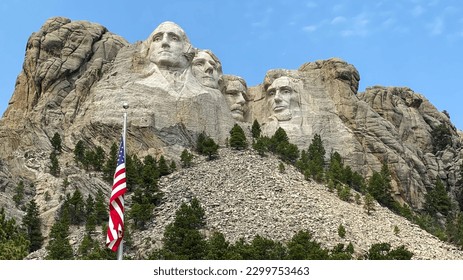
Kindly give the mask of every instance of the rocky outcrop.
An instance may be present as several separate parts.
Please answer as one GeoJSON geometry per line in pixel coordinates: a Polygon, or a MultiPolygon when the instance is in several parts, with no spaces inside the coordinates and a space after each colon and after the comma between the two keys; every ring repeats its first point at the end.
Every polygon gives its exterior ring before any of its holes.
{"type": "MultiPolygon", "coordinates": [[[[367,178],[385,162],[391,171],[395,199],[417,210],[421,210],[426,192],[433,187],[436,176],[442,179],[454,200],[462,200],[458,196],[462,188],[461,168],[463,157],[461,132],[457,131],[446,114],[440,112],[423,96],[407,88],[374,86],[358,94],[360,75],[354,66],[337,58],[306,63],[294,70],[279,69],[269,70],[260,85],[249,87],[244,80],[229,75],[223,78],[220,60],[210,51],[193,47],[181,27],[171,22],[161,23],[146,40],[131,44],[98,24],[57,17],[48,20],[38,32],[32,34],[27,43],[25,60],[8,108],[0,122],[0,202],[11,216],[20,218],[23,212],[15,207],[12,198],[15,186],[22,180],[35,187],[28,195],[35,198],[42,209],[46,227],[44,231],[49,229],[59,203],[59,196],[65,193],[59,188],[65,177],[73,177],[78,188],[85,194],[104,188],[105,184],[99,177],[82,173],[75,165],[72,152],[78,140],[82,140],[90,147],[100,146],[107,150],[120,136],[124,101],[129,103],[127,148],[130,154],[161,156],[177,159],[183,149],[194,145],[197,135],[203,131],[224,147],[231,128],[237,121],[248,134],[252,121],[258,120],[265,134],[270,136],[280,127],[284,128],[291,141],[303,149],[308,148],[314,135],[320,134],[328,157],[331,152],[338,151],[344,159],[344,163],[367,178]],[[49,174],[49,155],[52,149],[50,140],[57,131],[63,139],[63,151],[60,155],[61,177],[56,178],[49,174]],[[441,124],[450,129],[451,143],[439,151],[434,152],[431,132],[441,124]],[[46,191],[53,194],[50,202],[45,200],[46,191]]],[[[290,201],[269,197],[275,178],[266,178],[254,188],[265,190],[266,194],[254,193],[252,200],[263,196],[281,209],[294,210],[292,206],[309,211],[300,201],[290,201]]],[[[257,165],[245,167],[256,177],[247,181],[259,180],[260,176],[255,171],[264,172],[264,167],[257,165]]],[[[239,234],[224,224],[211,223],[211,227],[223,228],[233,238],[239,234]]],[[[217,208],[223,215],[227,201],[223,201],[217,206],[207,205],[208,209],[217,208]]],[[[210,190],[225,196],[224,189],[231,186],[214,185],[217,190],[210,190]]],[[[167,202],[164,215],[171,217],[175,211],[167,202]]],[[[191,188],[175,195],[183,197],[196,192],[191,188]]],[[[294,229],[298,227],[282,221],[278,226],[294,229]]],[[[294,176],[301,188],[312,188],[294,176]]],[[[259,232],[271,234],[272,230],[259,227],[259,232]]],[[[262,207],[251,212],[268,211],[264,203],[262,207]]],[[[285,239],[288,233],[281,233],[274,238],[285,239]]],[[[310,199],[301,189],[297,195],[310,199]]],[[[242,212],[239,219],[252,219],[242,212]]],[[[251,199],[239,207],[247,210],[247,204],[251,199]]],[[[167,184],[177,185],[175,179],[167,184]]]]}

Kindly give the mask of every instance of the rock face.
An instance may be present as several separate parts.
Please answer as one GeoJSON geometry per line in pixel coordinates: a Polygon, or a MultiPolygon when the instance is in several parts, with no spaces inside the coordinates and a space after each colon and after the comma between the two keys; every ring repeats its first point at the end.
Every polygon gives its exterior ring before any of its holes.
{"type": "MultiPolygon", "coordinates": [[[[210,50],[200,50],[194,47],[181,27],[171,22],[162,23],[143,41],[132,44],[98,24],[53,17],[28,39],[23,69],[17,79],[15,90],[5,113],[0,121],[0,191],[6,194],[0,197],[0,205],[4,206],[8,215],[20,218],[24,213],[15,207],[12,198],[15,186],[20,180],[33,185],[28,195],[36,199],[50,226],[62,192],[59,186],[66,177],[82,178],[81,170],[74,167],[72,151],[78,140],[83,140],[89,147],[102,146],[108,151],[121,131],[123,102],[129,102],[128,152],[142,156],[149,154],[177,159],[183,149],[194,145],[197,135],[204,131],[223,147],[235,122],[248,129],[255,119],[261,124],[264,134],[270,136],[280,127],[284,128],[291,142],[306,150],[314,135],[319,134],[328,153],[338,151],[344,159],[345,163],[368,178],[375,171],[379,171],[383,163],[387,163],[392,173],[395,199],[417,210],[421,209],[427,190],[433,187],[437,176],[442,179],[453,198],[457,200],[461,190],[462,138],[446,114],[440,112],[421,95],[407,88],[374,86],[358,94],[360,75],[354,66],[336,58],[306,63],[296,70],[275,69],[269,70],[260,85],[249,87],[242,78],[223,74],[220,61],[210,50]],[[57,178],[48,174],[49,156],[52,148],[50,140],[57,131],[63,139],[63,153],[59,156],[62,177],[57,178]],[[441,124],[450,129],[451,142],[445,149],[434,153],[431,132],[441,124]],[[53,192],[51,204],[44,199],[46,191],[53,192]]],[[[97,177],[85,174],[85,179],[75,180],[75,186],[93,194],[106,184],[97,177]]]]}

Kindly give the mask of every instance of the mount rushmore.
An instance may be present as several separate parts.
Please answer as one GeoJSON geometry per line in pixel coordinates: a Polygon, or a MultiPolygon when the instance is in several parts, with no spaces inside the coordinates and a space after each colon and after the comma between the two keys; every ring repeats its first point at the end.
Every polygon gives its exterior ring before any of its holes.
{"type": "MultiPolygon", "coordinates": [[[[185,147],[192,147],[199,133],[204,132],[222,146],[226,145],[230,130],[236,122],[248,132],[254,120],[260,123],[264,135],[270,136],[280,127],[286,131],[290,141],[305,150],[315,134],[320,135],[327,153],[338,151],[346,164],[367,178],[385,163],[391,170],[394,199],[415,209],[421,209],[427,191],[433,187],[437,177],[441,178],[454,201],[458,202],[461,189],[460,167],[463,163],[462,138],[446,113],[438,111],[424,96],[406,87],[370,86],[363,92],[358,92],[360,75],[354,66],[338,58],[304,63],[297,69],[269,69],[259,85],[251,86],[238,74],[224,74],[220,60],[211,50],[194,48],[183,28],[172,22],[162,22],[145,40],[131,44],[99,24],[56,17],[46,21],[40,30],[32,34],[27,43],[24,63],[8,107],[0,122],[0,188],[4,191],[11,189],[22,179],[42,187],[51,185],[54,179],[47,175],[48,155],[52,148],[50,140],[57,131],[63,139],[64,154],[70,154],[79,139],[91,146],[101,146],[107,149],[118,139],[122,124],[123,102],[129,102],[127,148],[130,154],[164,156],[176,159],[185,147]],[[442,124],[450,130],[450,142],[444,149],[434,152],[431,132],[442,124]]],[[[19,216],[20,212],[8,196],[1,196],[0,201],[12,216],[19,216]]],[[[61,166],[72,166],[72,156],[63,159],[61,166]]],[[[36,199],[41,200],[44,192],[36,190],[36,199]]],[[[73,169],[63,167],[63,172],[71,174],[73,169]]]]}

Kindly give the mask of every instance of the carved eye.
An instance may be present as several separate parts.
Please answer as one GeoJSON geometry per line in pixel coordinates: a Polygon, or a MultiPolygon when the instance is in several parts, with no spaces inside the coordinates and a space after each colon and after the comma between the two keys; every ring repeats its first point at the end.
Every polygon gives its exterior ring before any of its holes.
{"type": "Polygon", "coordinates": [[[157,35],[153,37],[153,41],[156,42],[158,42],[162,40],[162,35],[157,35]]]}
{"type": "Polygon", "coordinates": [[[193,64],[195,66],[203,66],[204,65],[204,61],[198,60],[196,61],[194,61],[193,64]]]}
{"type": "Polygon", "coordinates": [[[270,90],[266,93],[271,96],[272,96],[273,94],[274,96],[276,91],[275,90],[270,90]]]}
{"type": "Polygon", "coordinates": [[[284,89],[283,92],[285,94],[290,94],[291,92],[292,91],[288,89],[284,89]]]}
{"type": "Polygon", "coordinates": [[[171,38],[173,41],[180,41],[180,38],[176,35],[172,35],[171,38]]]}

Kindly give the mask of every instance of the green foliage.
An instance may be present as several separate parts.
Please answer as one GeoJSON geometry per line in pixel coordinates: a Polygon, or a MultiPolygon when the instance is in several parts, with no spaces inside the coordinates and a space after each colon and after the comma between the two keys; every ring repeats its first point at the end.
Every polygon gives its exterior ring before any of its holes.
{"type": "Polygon", "coordinates": [[[389,170],[387,164],[383,164],[382,168],[380,173],[375,171],[372,176],[369,180],[367,190],[382,206],[390,208],[393,206],[394,201],[391,194],[391,178],[389,170]]]}
{"type": "Polygon", "coordinates": [[[260,156],[264,157],[269,150],[268,149],[270,138],[266,137],[260,137],[252,143],[252,148],[257,151],[260,156]]]}
{"type": "Polygon", "coordinates": [[[159,172],[160,176],[164,176],[169,174],[171,173],[170,170],[169,166],[167,164],[166,160],[162,154],[161,156],[158,164],[159,172]]]}
{"type": "Polygon", "coordinates": [[[424,207],[425,211],[431,215],[435,215],[440,212],[442,215],[447,216],[451,210],[452,206],[450,198],[447,192],[443,183],[439,177],[436,178],[435,188],[427,192],[425,196],[425,203],[424,207]]]}
{"type": "Polygon", "coordinates": [[[183,168],[187,168],[192,166],[193,154],[192,154],[186,149],[185,148],[182,152],[180,157],[181,159],[182,166],[183,168]]]}
{"type": "Polygon", "coordinates": [[[246,149],[248,145],[248,143],[244,132],[242,128],[237,124],[236,123],[230,131],[230,136],[229,143],[231,148],[238,150],[246,149]]]}
{"type": "Polygon", "coordinates": [[[208,156],[208,160],[212,160],[218,157],[218,150],[219,146],[217,145],[213,139],[208,136],[203,132],[201,133],[200,133],[197,139],[197,146],[196,148],[198,153],[204,155],[208,156]]]}
{"type": "Polygon", "coordinates": [[[459,213],[453,216],[451,214],[447,219],[446,228],[446,232],[449,241],[463,249],[463,213],[459,211],[459,213]]]}
{"type": "Polygon", "coordinates": [[[319,182],[323,181],[324,171],[324,162],[325,150],[320,135],[315,134],[309,147],[307,151],[307,157],[308,161],[305,165],[306,167],[304,171],[304,174],[307,179],[311,178],[319,182]]]}
{"type": "Polygon", "coordinates": [[[39,216],[39,210],[35,200],[31,200],[27,205],[26,215],[23,218],[22,225],[26,232],[30,244],[29,251],[30,252],[36,251],[42,247],[44,238],[41,232],[41,220],[39,216]]]}
{"type": "Polygon", "coordinates": [[[434,154],[435,153],[444,150],[447,146],[452,144],[451,133],[450,129],[445,125],[444,124],[440,124],[440,125],[434,128],[431,133],[433,149],[434,154]]]}
{"type": "Polygon", "coordinates": [[[64,204],[68,206],[69,208],[69,213],[70,223],[74,225],[78,225],[82,224],[85,220],[86,218],[86,214],[85,203],[81,192],[76,188],[74,192],[70,198],[68,195],[64,204]]]}
{"type": "Polygon", "coordinates": [[[259,139],[257,138],[261,137],[261,127],[258,121],[256,120],[254,120],[254,121],[251,128],[252,137],[255,139],[259,139]]]}
{"type": "Polygon", "coordinates": [[[397,236],[400,232],[400,230],[398,226],[396,225],[395,225],[393,230],[395,235],[397,236]]]}
{"type": "Polygon", "coordinates": [[[199,231],[205,224],[204,211],[200,205],[198,200],[194,198],[189,205],[184,202],[176,212],[175,221],[166,227],[163,240],[164,241],[163,248],[154,252],[150,258],[168,259],[197,260],[204,259],[207,253],[207,243],[204,236],[199,231]]]}
{"type": "Polygon", "coordinates": [[[345,238],[346,233],[346,229],[345,228],[341,223],[338,227],[338,233],[339,237],[344,238],[345,238]]]}
{"type": "Polygon", "coordinates": [[[175,170],[176,172],[177,167],[176,162],[173,160],[172,160],[170,165],[169,166],[170,173],[174,172],[175,170]]]}
{"type": "Polygon", "coordinates": [[[285,173],[285,166],[283,162],[280,162],[279,165],[279,172],[281,173],[285,173]]]}
{"type": "Polygon", "coordinates": [[[83,163],[85,160],[85,150],[84,142],[81,140],[79,140],[75,146],[74,151],[74,158],[77,163],[83,163]]]}
{"type": "Polygon", "coordinates": [[[285,246],[279,242],[257,235],[252,241],[250,245],[251,250],[250,251],[251,254],[245,259],[260,260],[280,260],[285,259],[287,255],[285,246]]]}
{"type": "Polygon", "coordinates": [[[19,260],[23,259],[28,255],[30,248],[30,242],[26,234],[16,225],[16,221],[13,219],[7,219],[3,207],[0,211],[0,260],[19,260]]]}
{"type": "Polygon", "coordinates": [[[329,259],[332,260],[350,260],[353,258],[352,255],[354,252],[354,248],[352,243],[350,243],[346,246],[343,244],[337,244],[329,253],[329,259]]]}
{"type": "Polygon", "coordinates": [[[307,231],[300,231],[294,235],[291,240],[287,243],[288,254],[287,258],[291,260],[327,260],[329,257],[329,252],[326,250],[321,248],[320,244],[317,242],[312,240],[312,235],[307,231]]]}
{"type": "Polygon", "coordinates": [[[59,176],[60,172],[59,162],[57,156],[57,155],[53,150],[50,155],[50,164],[49,168],[50,170],[50,174],[51,174],[56,177],[59,176]]]}
{"type": "Polygon", "coordinates": [[[372,211],[376,210],[375,209],[374,205],[374,201],[375,201],[373,196],[369,193],[367,193],[364,197],[364,208],[367,212],[368,215],[370,215],[372,211]]]}
{"type": "Polygon", "coordinates": [[[391,251],[391,245],[388,243],[378,243],[372,245],[369,250],[365,258],[371,260],[409,260],[413,257],[413,253],[409,251],[403,246],[401,246],[391,251]]]}
{"type": "Polygon", "coordinates": [[[337,189],[337,194],[340,199],[347,202],[350,202],[352,197],[352,194],[349,187],[344,185],[339,185],[335,188],[337,189]]]}
{"type": "Polygon", "coordinates": [[[69,242],[69,224],[68,217],[66,217],[66,209],[64,209],[64,212],[62,212],[60,217],[51,228],[50,239],[49,243],[46,248],[47,252],[46,259],[51,260],[70,260],[74,259],[74,256],[72,248],[69,242]]]}
{"type": "Polygon", "coordinates": [[[110,149],[110,151],[108,159],[107,159],[103,169],[104,172],[103,177],[106,182],[111,183],[113,182],[114,173],[116,169],[117,165],[117,159],[118,147],[116,143],[113,143],[110,149]]]}
{"type": "Polygon", "coordinates": [[[105,197],[103,192],[99,189],[95,198],[95,202],[94,209],[95,221],[97,225],[103,225],[101,224],[108,221],[109,213],[109,207],[107,203],[107,199],[105,197]]]}
{"type": "Polygon", "coordinates": [[[14,201],[16,206],[18,207],[21,203],[24,197],[24,184],[21,180],[15,188],[13,197],[13,201],[14,201]]]}
{"type": "Polygon", "coordinates": [[[59,153],[62,151],[62,142],[60,134],[56,132],[52,138],[51,142],[54,152],[59,153]]]}
{"type": "Polygon", "coordinates": [[[231,259],[231,256],[229,252],[230,250],[230,242],[226,241],[225,237],[222,233],[218,232],[214,232],[211,236],[207,241],[207,254],[205,258],[205,259],[210,260],[224,260],[231,259]]]}
{"type": "Polygon", "coordinates": [[[276,153],[282,160],[289,163],[294,164],[299,157],[299,151],[298,147],[294,144],[288,142],[286,143],[281,143],[277,146],[276,153]]]}

